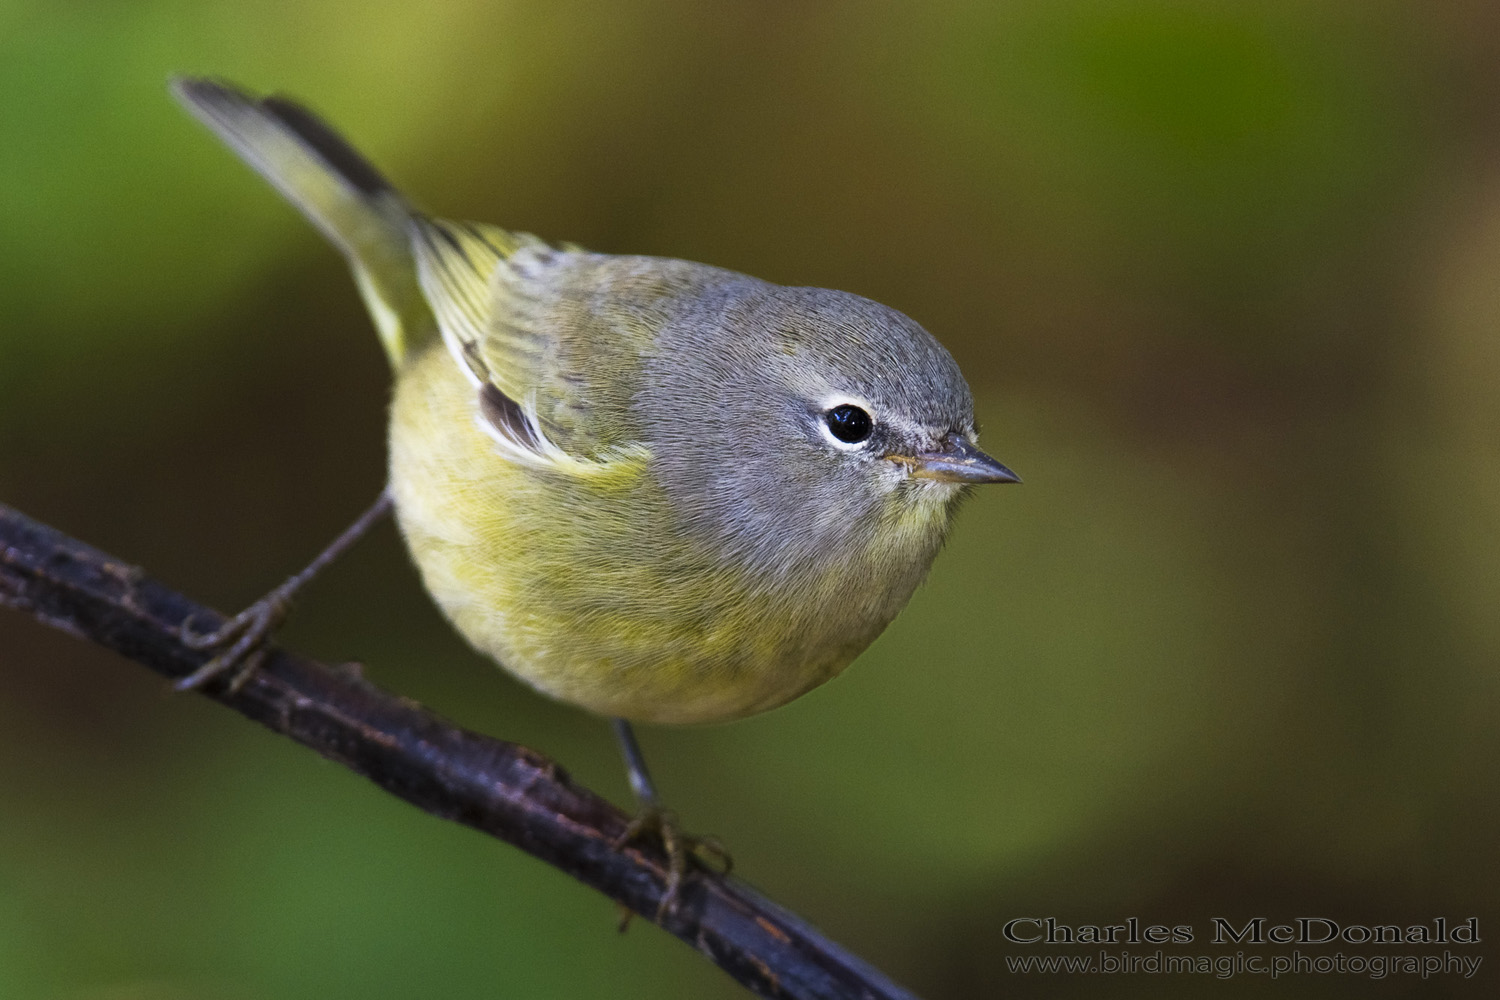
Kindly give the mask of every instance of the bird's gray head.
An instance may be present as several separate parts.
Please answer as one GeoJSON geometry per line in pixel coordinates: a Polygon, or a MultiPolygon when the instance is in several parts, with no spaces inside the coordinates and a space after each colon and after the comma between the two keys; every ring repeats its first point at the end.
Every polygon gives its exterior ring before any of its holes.
{"type": "Polygon", "coordinates": [[[972,483],[1016,481],[1015,475],[977,449],[971,393],[953,358],[924,328],[893,309],[852,294],[813,288],[787,288],[736,275],[696,298],[693,307],[662,327],[640,400],[656,472],[685,530],[706,536],[713,550],[754,571],[783,576],[803,567],[870,559],[872,546],[887,550],[883,558],[919,561],[923,572],[946,532],[955,503],[972,483]]]}

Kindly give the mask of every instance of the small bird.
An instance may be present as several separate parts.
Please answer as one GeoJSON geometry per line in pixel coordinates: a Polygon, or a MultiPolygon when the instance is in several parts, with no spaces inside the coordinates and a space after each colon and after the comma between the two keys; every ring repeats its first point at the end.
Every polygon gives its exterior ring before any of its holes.
{"type": "Polygon", "coordinates": [[[178,77],[170,86],[178,100],[304,214],[346,256],[396,377],[389,429],[389,480],[380,500],[306,570],[196,645],[219,652],[184,687],[229,674],[243,681],[295,592],[391,507],[428,592],[467,642],[539,691],[614,720],[642,813],[626,837],[656,829],[672,861],[663,906],[674,902],[690,844],[661,806],[628,723],[701,723],[736,719],[780,706],[840,673],[904,607],[942,545],[957,507],[973,484],[1020,481],[978,448],[971,393],[953,358],[926,330],[900,312],[850,293],[772,284],[736,272],[682,260],[597,253],[484,224],[440,220],[420,213],[323,120],[283,96],[256,98],[224,82],[178,77]]]}

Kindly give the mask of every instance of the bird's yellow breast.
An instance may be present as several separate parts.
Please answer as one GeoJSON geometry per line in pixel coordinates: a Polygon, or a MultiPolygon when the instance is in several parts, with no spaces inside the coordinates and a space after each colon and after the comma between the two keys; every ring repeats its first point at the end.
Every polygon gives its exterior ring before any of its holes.
{"type": "Polygon", "coordinates": [[[758,581],[713,555],[685,532],[652,474],[649,456],[619,459],[586,477],[517,464],[503,457],[477,422],[474,391],[441,344],[435,343],[403,365],[397,380],[390,430],[390,481],[400,527],[429,592],[468,642],[541,691],[599,713],[644,721],[684,723],[728,720],[779,706],[835,675],[877,635],[911,595],[939,541],[929,525],[894,523],[890,538],[871,539],[869,566],[807,567],[793,587],[758,581]],[[890,578],[890,585],[871,592],[870,575],[890,578]],[[892,560],[915,569],[891,574],[892,560]]]}

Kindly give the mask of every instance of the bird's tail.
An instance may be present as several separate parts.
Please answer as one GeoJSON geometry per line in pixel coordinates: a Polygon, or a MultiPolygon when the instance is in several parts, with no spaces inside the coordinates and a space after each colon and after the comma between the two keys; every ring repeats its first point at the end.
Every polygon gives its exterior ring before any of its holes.
{"type": "Polygon", "coordinates": [[[409,237],[413,210],[375,168],[314,113],[278,95],[257,99],[221,81],[181,77],[171,80],[171,92],[196,117],[285,196],[346,256],[393,367],[399,365],[411,348],[435,331],[434,317],[421,292],[409,237]]]}

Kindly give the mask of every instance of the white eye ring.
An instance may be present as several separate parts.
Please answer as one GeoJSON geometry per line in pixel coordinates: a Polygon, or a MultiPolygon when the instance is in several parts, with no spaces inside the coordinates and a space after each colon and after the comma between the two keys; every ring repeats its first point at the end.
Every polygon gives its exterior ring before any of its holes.
{"type": "Polygon", "coordinates": [[[817,423],[825,440],[841,451],[852,452],[863,450],[872,440],[875,421],[873,409],[867,401],[856,397],[839,395],[828,398],[823,404],[818,415],[817,423]],[[848,407],[858,410],[870,421],[872,431],[856,441],[845,441],[835,435],[829,421],[829,415],[843,407],[848,407]]]}

